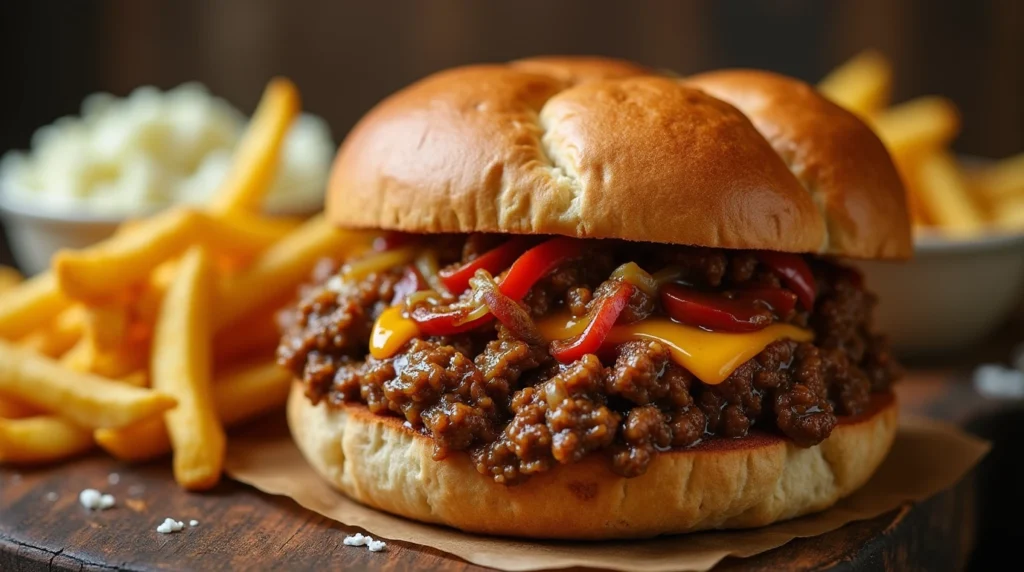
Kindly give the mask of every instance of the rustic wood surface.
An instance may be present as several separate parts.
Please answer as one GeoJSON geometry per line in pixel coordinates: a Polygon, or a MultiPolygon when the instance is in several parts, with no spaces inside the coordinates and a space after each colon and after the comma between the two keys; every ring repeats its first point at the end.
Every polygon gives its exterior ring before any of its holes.
{"type": "MultiPolygon", "coordinates": [[[[176,488],[166,461],[131,467],[97,454],[57,466],[34,469],[0,468],[0,571],[135,569],[139,570],[286,569],[483,570],[476,566],[431,549],[390,541],[384,554],[341,545],[344,535],[358,532],[306,510],[285,498],[266,495],[230,480],[208,494],[188,494],[176,488]],[[90,486],[116,495],[118,508],[92,513],[79,506],[77,494],[90,486]],[[196,518],[200,525],[172,535],[156,534],[155,527],[167,516],[186,522],[196,518]],[[117,484],[110,484],[111,474],[117,474],[117,484]]],[[[778,549],[749,559],[728,559],[719,566],[725,570],[774,570],[785,568],[812,570],[847,570],[964,569],[973,546],[980,544],[975,525],[977,512],[994,511],[1005,497],[996,495],[996,508],[985,509],[976,502],[977,470],[957,486],[930,499],[868,521],[856,522],[821,537],[796,540],[778,549]]],[[[1022,415],[1011,403],[981,398],[968,383],[969,366],[952,364],[939,369],[916,369],[898,386],[903,410],[952,420],[991,438],[999,434],[983,421],[995,414],[1003,426],[1017,427],[1022,415]]],[[[1003,343],[973,353],[972,364],[988,358],[987,354],[1006,356],[1003,343]]],[[[988,468],[988,473],[999,474],[998,468],[988,468]]]]}

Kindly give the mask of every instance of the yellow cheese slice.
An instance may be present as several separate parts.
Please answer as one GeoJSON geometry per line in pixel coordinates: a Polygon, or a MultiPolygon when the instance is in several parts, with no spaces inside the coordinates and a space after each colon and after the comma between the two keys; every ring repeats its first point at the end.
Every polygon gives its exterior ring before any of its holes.
{"type": "MultiPolygon", "coordinates": [[[[651,318],[637,323],[615,326],[608,335],[605,343],[618,344],[634,340],[654,340],[666,345],[677,363],[692,373],[704,383],[713,385],[723,382],[737,367],[754,357],[775,340],[788,339],[801,342],[813,340],[813,332],[788,324],[773,324],[759,331],[742,333],[713,332],[675,322],[665,318],[651,318]]],[[[421,334],[414,322],[403,315],[402,308],[397,306],[387,309],[374,324],[370,345],[370,354],[377,359],[383,359],[391,356],[410,340],[421,334]]],[[[542,335],[549,340],[558,340],[571,338],[581,333],[587,325],[585,320],[574,320],[571,316],[557,315],[540,321],[537,325],[542,335]]]]}
{"type": "MultiPolygon", "coordinates": [[[[814,336],[811,331],[787,324],[773,324],[759,331],[743,333],[713,332],[675,322],[665,318],[651,318],[637,323],[615,326],[606,339],[606,343],[617,344],[639,339],[656,340],[668,346],[674,360],[706,384],[717,384],[727,379],[737,367],[760,353],[767,346],[778,339],[791,339],[797,341],[812,341],[814,336]]],[[[588,324],[585,319],[576,319],[562,315],[539,321],[538,327],[545,338],[549,340],[568,339],[580,334],[588,324]]]]}
{"type": "Polygon", "coordinates": [[[735,369],[761,352],[767,346],[777,340],[812,341],[813,332],[787,324],[773,324],[759,331],[743,333],[712,332],[681,324],[662,318],[654,318],[632,324],[614,327],[607,338],[608,343],[616,344],[638,339],[655,340],[667,345],[675,361],[705,383],[712,385],[725,381],[735,369]]]}
{"type": "Polygon", "coordinates": [[[401,347],[414,338],[420,335],[420,331],[415,322],[403,315],[403,306],[394,306],[385,310],[377,319],[372,329],[370,341],[370,355],[377,359],[385,359],[395,354],[401,347]]]}

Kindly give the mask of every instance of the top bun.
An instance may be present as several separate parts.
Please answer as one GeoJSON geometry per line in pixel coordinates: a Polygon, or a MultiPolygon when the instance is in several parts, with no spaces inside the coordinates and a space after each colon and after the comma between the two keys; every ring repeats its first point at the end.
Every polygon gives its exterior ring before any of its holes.
{"type": "Polygon", "coordinates": [[[804,82],[767,72],[744,70],[719,71],[686,78],[669,77],[626,61],[597,58],[536,58],[504,64],[461,67],[432,75],[387,98],[366,115],[344,141],[333,166],[327,197],[328,217],[340,226],[420,232],[486,232],[566,235],[727,248],[764,249],[865,258],[907,258],[913,251],[904,188],[883,143],[859,118],[825,99],[804,82]]]}

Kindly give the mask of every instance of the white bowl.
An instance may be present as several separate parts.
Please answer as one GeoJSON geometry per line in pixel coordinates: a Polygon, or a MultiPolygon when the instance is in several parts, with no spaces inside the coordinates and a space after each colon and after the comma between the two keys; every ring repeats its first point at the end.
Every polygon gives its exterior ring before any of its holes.
{"type": "Polygon", "coordinates": [[[28,275],[33,275],[48,269],[52,255],[61,248],[82,248],[111,236],[122,221],[123,217],[110,217],[88,214],[56,214],[0,200],[0,210],[9,245],[15,260],[22,272],[28,275]]]}
{"type": "MultiPolygon", "coordinates": [[[[49,269],[51,256],[63,248],[83,248],[109,237],[130,215],[110,216],[87,212],[75,213],[30,206],[18,201],[11,200],[0,190],[0,213],[12,253],[18,266],[25,275],[33,275],[49,269]]],[[[313,215],[320,209],[308,210],[282,211],[272,212],[272,216],[289,216],[304,217],[313,215]]],[[[155,214],[156,210],[131,213],[130,217],[140,217],[155,214]]]]}
{"type": "Polygon", "coordinates": [[[864,270],[867,287],[879,296],[875,317],[877,329],[888,335],[895,351],[904,356],[932,355],[966,349],[980,342],[1004,322],[1024,299],[1024,232],[1012,234],[988,234],[974,238],[955,238],[932,234],[921,234],[916,237],[914,258],[906,262],[862,261],[854,263],[864,270]]]}

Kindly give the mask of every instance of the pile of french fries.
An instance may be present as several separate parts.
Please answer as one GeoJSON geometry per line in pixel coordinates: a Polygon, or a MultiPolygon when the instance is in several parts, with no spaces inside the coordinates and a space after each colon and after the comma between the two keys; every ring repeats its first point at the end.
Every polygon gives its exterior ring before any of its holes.
{"type": "Polygon", "coordinates": [[[949,147],[960,131],[960,114],[956,106],[945,97],[925,96],[891,106],[893,66],[880,52],[869,50],[859,54],[831,72],[819,82],[818,89],[832,100],[865,119],[875,130],[891,153],[907,188],[912,217],[917,229],[940,232],[951,237],[969,238],[987,232],[1024,232],[1024,153],[986,165],[970,165],[958,160],[949,147]]]}
{"type": "Polygon", "coordinates": [[[142,461],[172,453],[175,480],[186,490],[205,490],[220,480],[226,443],[225,428],[284,407],[292,377],[272,361],[278,337],[275,315],[323,257],[342,257],[370,244],[371,237],[334,229],[320,214],[306,220],[264,216],[263,199],[272,180],[285,134],[300,111],[299,91],[284,77],[270,81],[233,159],[232,169],[214,201],[200,208],[174,207],[149,218],[128,221],[109,239],[79,251],[59,251],[47,272],[24,281],[12,268],[0,269],[0,463],[41,463],[59,461],[100,447],[121,460],[142,461]]]}

